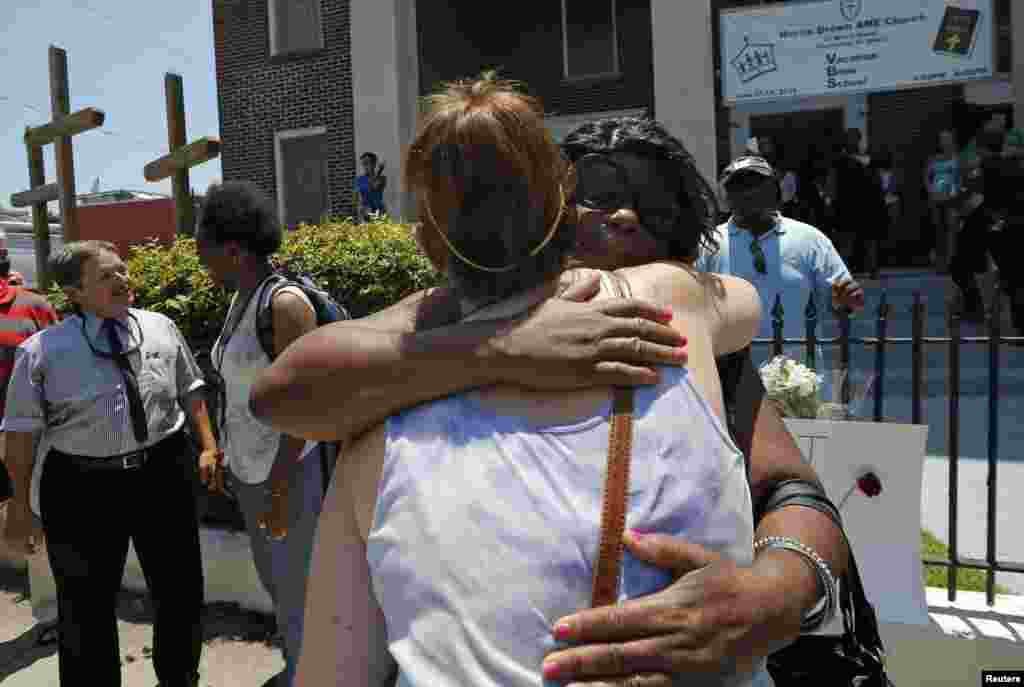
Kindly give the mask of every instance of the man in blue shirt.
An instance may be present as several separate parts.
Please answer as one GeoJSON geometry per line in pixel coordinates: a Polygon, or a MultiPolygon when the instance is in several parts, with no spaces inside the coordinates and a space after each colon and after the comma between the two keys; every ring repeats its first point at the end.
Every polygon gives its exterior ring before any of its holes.
{"type": "MultiPolygon", "coordinates": [[[[783,333],[786,338],[801,338],[806,336],[805,310],[813,293],[818,290],[831,289],[833,305],[858,310],[864,306],[864,291],[854,279],[830,240],[816,228],[784,216],[777,211],[779,196],[773,168],[764,158],[746,155],[737,159],[724,170],[721,180],[732,214],[731,219],[717,228],[718,252],[703,251],[696,266],[703,271],[735,275],[750,281],[758,289],[762,302],[761,338],[773,337],[773,313],[776,297],[780,298],[784,319],[783,333]]],[[[800,362],[804,359],[804,347],[789,347],[786,354],[800,362]]],[[[828,379],[820,353],[816,355],[818,372],[828,379]]],[[[824,304],[816,301],[820,319],[825,313],[824,304]]]]}
{"type": "Polygon", "coordinates": [[[378,164],[378,156],[372,152],[366,152],[360,158],[364,173],[355,179],[355,189],[357,193],[357,216],[360,221],[366,221],[370,212],[385,214],[386,210],[384,202],[384,191],[388,179],[383,175],[384,165],[383,161],[378,164]]]}

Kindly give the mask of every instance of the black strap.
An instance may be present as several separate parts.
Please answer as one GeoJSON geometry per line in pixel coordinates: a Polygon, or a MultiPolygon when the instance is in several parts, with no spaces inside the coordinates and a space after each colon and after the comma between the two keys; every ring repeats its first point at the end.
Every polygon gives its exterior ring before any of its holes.
{"type": "MultiPolygon", "coordinates": [[[[272,320],[273,316],[272,307],[273,299],[279,289],[288,286],[297,287],[309,296],[302,284],[283,275],[275,272],[268,277],[259,288],[256,296],[257,304],[255,323],[257,339],[270,361],[276,360],[277,354],[274,349],[272,320]]],[[[323,497],[327,495],[334,461],[329,454],[329,446],[334,446],[337,454],[341,449],[341,442],[319,442],[319,453],[321,472],[323,497]]]]}
{"type": "Polygon", "coordinates": [[[878,630],[877,618],[873,607],[868,600],[861,580],[853,551],[844,533],[844,539],[848,546],[849,554],[846,573],[842,580],[842,587],[840,597],[840,608],[843,615],[844,640],[848,645],[855,640],[864,649],[869,651],[881,665],[884,661],[884,650],[878,630]]]}
{"type": "Polygon", "coordinates": [[[146,442],[149,436],[147,419],[138,384],[136,374],[124,350],[116,330],[116,322],[112,319],[108,319],[104,322],[107,332],[110,350],[113,358],[121,370],[125,383],[126,393],[133,430],[136,441],[141,444],[146,442]]]}
{"type": "Polygon", "coordinates": [[[798,505],[814,509],[828,516],[839,529],[843,530],[842,520],[838,510],[831,501],[820,484],[801,479],[790,479],[779,482],[760,508],[755,514],[755,522],[760,522],[768,513],[787,506],[798,505]]]}

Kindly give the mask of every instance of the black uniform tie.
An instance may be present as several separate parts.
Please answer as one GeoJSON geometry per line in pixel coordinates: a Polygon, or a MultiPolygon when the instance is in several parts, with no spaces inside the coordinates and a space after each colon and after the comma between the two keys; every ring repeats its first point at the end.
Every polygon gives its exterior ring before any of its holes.
{"type": "Polygon", "coordinates": [[[136,375],[127,356],[124,352],[120,339],[116,331],[117,322],[112,319],[107,319],[104,324],[107,330],[109,345],[113,358],[120,368],[125,382],[126,392],[133,429],[136,441],[141,444],[145,443],[149,436],[147,419],[140,392],[136,375]]]}

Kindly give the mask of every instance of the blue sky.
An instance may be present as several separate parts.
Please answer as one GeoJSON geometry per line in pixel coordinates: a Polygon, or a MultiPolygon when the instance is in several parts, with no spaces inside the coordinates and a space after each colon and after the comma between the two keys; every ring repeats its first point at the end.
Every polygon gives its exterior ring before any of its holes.
{"type": "MultiPolygon", "coordinates": [[[[72,111],[90,106],[105,110],[106,120],[103,128],[79,134],[74,140],[76,192],[88,192],[98,176],[103,191],[122,188],[170,194],[170,181],[147,183],[141,174],[144,164],[168,152],[164,76],[169,71],[183,76],[188,140],[219,135],[211,10],[211,0],[176,0],[170,3],[141,0],[2,0],[5,27],[0,28],[0,158],[0,205],[10,206],[10,194],[28,187],[26,151],[22,139],[25,127],[43,124],[50,119],[48,50],[50,43],[67,50],[72,111]]],[[[191,185],[199,193],[222,175],[219,159],[191,169],[191,185]]],[[[45,147],[47,182],[56,181],[52,146],[45,147]]]]}

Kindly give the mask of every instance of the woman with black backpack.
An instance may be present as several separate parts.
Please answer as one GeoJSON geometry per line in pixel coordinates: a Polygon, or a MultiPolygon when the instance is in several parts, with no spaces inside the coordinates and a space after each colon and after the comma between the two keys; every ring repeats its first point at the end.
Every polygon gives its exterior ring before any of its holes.
{"type": "Polygon", "coordinates": [[[211,355],[220,380],[219,429],[227,468],[226,485],[238,502],[250,537],[256,571],[274,604],[278,627],[284,638],[285,668],[282,685],[291,685],[301,646],[307,572],[315,528],[321,507],[325,480],[316,444],[282,434],[257,421],[248,410],[249,389],[260,372],[293,341],[318,326],[316,306],[299,283],[285,282],[275,271],[269,257],[281,247],[283,232],[270,198],[249,182],[229,182],[209,188],[196,234],[199,257],[214,282],[236,292],[211,355]]]}

